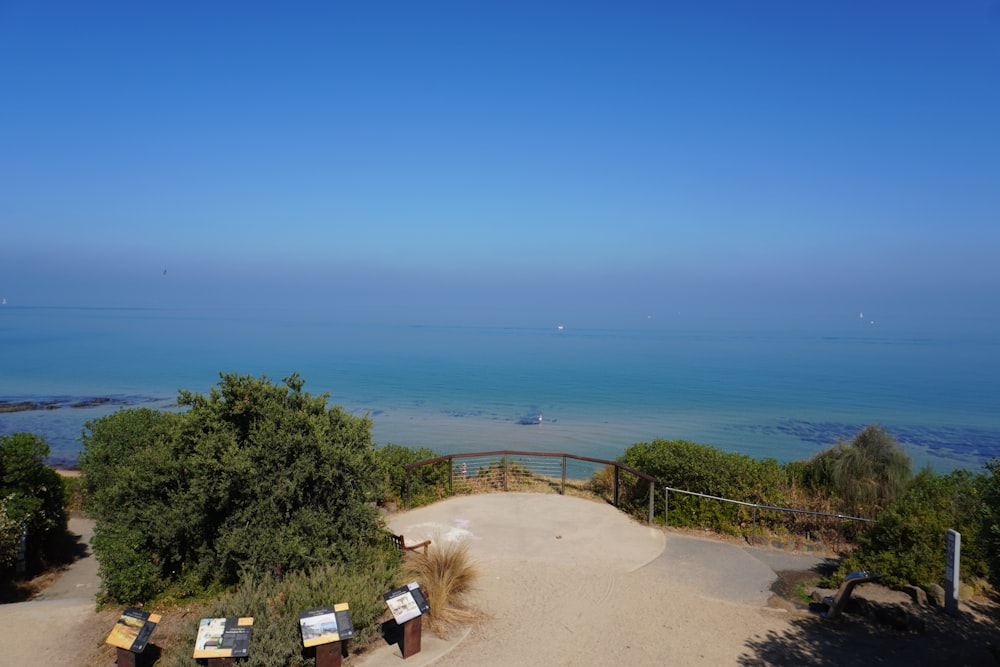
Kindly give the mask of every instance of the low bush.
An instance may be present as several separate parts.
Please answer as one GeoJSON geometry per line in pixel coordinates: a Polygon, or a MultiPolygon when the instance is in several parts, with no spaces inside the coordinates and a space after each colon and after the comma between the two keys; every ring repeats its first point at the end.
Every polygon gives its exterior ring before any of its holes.
{"type": "Polygon", "coordinates": [[[853,571],[863,570],[884,575],[882,582],[891,587],[910,585],[925,586],[944,581],[946,553],[946,532],[953,528],[963,535],[960,570],[963,579],[988,576],[990,555],[986,541],[981,538],[985,531],[983,494],[987,478],[961,469],[946,475],[938,475],[926,470],[917,475],[907,491],[880,513],[871,528],[860,536],[857,548],[844,559],[838,571],[838,579],[853,571]]]}
{"type": "Polygon", "coordinates": [[[471,607],[467,598],[480,573],[471,559],[466,542],[449,541],[442,544],[432,544],[425,554],[418,552],[407,555],[404,565],[406,577],[417,580],[431,607],[427,616],[429,627],[438,636],[447,637],[455,627],[473,622],[479,618],[479,613],[471,607]]]}
{"type": "MultiPolygon", "coordinates": [[[[664,517],[666,500],[662,492],[663,486],[750,503],[780,505],[784,500],[788,477],[775,459],[757,460],[745,455],[725,452],[712,447],[681,440],[655,440],[650,443],[639,443],[627,449],[619,461],[655,477],[659,490],[654,499],[654,515],[664,517]]],[[[752,510],[746,507],[688,495],[671,494],[669,524],[696,527],[711,527],[724,532],[744,532],[754,519],[752,510]]],[[[626,502],[637,514],[648,513],[648,484],[637,481],[633,475],[622,473],[619,480],[624,484],[626,502]]]]}
{"type": "MultiPolygon", "coordinates": [[[[268,574],[247,578],[233,591],[210,605],[204,617],[252,617],[254,621],[249,656],[239,664],[249,667],[311,667],[315,665],[315,651],[303,648],[299,620],[299,612],[344,602],[348,603],[355,630],[354,637],[347,642],[349,650],[363,647],[381,637],[381,619],[387,610],[382,595],[397,585],[401,575],[399,559],[385,549],[376,549],[362,558],[369,565],[363,570],[337,563],[289,575],[280,579],[268,574]]],[[[192,656],[200,618],[191,618],[182,634],[182,640],[166,649],[161,662],[168,667],[194,667],[199,664],[192,656]]]]}
{"type": "MultiPolygon", "coordinates": [[[[438,457],[436,453],[424,447],[414,449],[390,443],[375,449],[374,453],[383,483],[381,504],[395,503],[398,507],[405,505],[407,500],[407,474],[404,467],[409,464],[438,457]]],[[[409,496],[411,507],[419,506],[441,499],[447,495],[448,473],[448,462],[419,467],[411,471],[409,476],[410,480],[409,496]]]]}
{"type": "Polygon", "coordinates": [[[981,538],[984,550],[988,555],[988,563],[990,571],[989,580],[995,589],[1000,590],[1000,459],[995,457],[985,467],[989,474],[983,481],[983,496],[984,506],[981,538]]]}
{"type": "Polygon", "coordinates": [[[849,442],[840,442],[809,460],[800,470],[802,477],[813,491],[836,502],[839,512],[862,517],[873,517],[906,489],[912,475],[912,462],[897,441],[882,428],[876,425],[868,425],[849,442]]]}

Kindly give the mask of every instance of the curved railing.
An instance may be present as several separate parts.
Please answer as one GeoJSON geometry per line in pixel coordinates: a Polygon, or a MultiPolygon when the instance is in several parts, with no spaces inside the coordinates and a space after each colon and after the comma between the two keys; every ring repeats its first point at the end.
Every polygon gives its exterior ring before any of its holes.
{"type": "MultiPolygon", "coordinates": [[[[461,480],[469,479],[466,459],[485,459],[486,469],[499,478],[498,484],[505,492],[509,489],[510,481],[517,477],[517,471],[524,469],[554,479],[556,472],[560,477],[559,493],[564,495],[567,475],[567,460],[571,460],[613,466],[614,472],[612,500],[614,506],[618,506],[620,485],[619,480],[620,471],[624,470],[649,484],[649,516],[648,521],[652,523],[655,492],[655,477],[620,462],[564,453],[536,452],[505,450],[498,451],[454,454],[441,456],[405,465],[406,477],[406,504],[408,509],[411,502],[410,491],[412,470],[423,467],[447,462],[449,467],[448,488],[448,495],[454,494],[456,472],[461,480]],[[558,459],[558,463],[544,463],[550,459],[558,459]],[[542,459],[543,463],[536,463],[535,458],[542,459]],[[463,461],[462,465],[455,464],[456,460],[463,461]]],[[[473,475],[478,475],[479,471],[473,470],[473,475]]]]}

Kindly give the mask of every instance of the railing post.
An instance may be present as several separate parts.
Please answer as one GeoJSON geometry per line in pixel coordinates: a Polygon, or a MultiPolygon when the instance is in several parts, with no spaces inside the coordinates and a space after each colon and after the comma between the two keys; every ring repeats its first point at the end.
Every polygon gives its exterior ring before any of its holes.
{"type": "Polygon", "coordinates": [[[560,494],[565,496],[565,491],[567,468],[567,459],[564,455],[561,459],[561,485],[560,494]]]}
{"type": "Polygon", "coordinates": [[[756,544],[756,530],[757,520],[758,506],[754,504],[753,509],[753,520],[752,525],[751,544],[756,544]]]}
{"type": "Polygon", "coordinates": [[[454,494],[453,478],[454,468],[454,459],[450,457],[447,461],[449,469],[449,496],[454,494]]]}
{"type": "Polygon", "coordinates": [[[410,510],[411,502],[411,470],[407,469],[406,472],[406,508],[410,510]]]}
{"type": "Polygon", "coordinates": [[[664,491],[665,495],[665,525],[669,527],[669,487],[665,487],[664,491]]]}
{"type": "Polygon", "coordinates": [[[649,508],[648,523],[651,524],[653,523],[654,514],[655,492],[655,482],[651,480],[649,483],[649,508]]]}
{"type": "Polygon", "coordinates": [[[508,488],[508,458],[506,454],[502,458],[502,462],[503,470],[502,470],[503,488],[504,492],[507,492],[508,488]]]}
{"type": "Polygon", "coordinates": [[[616,508],[618,506],[619,488],[619,468],[615,464],[614,469],[613,499],[613,504],[616,508]]]}

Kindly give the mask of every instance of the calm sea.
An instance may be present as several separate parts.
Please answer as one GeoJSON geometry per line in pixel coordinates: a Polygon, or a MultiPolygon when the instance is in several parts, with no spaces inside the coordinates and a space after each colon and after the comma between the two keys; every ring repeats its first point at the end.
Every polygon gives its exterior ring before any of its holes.
{"type": "Polygon", "coordinates": [[[804,459],[856,433],[866,424],[879,423],[900,441],[918,466],[931,465],[935,470],[974,469],[1000,452],[1000,345],[995,338],[908,337],[861,325],[838,332],[751,332],[716,330],[525,328],[349,325],[318,315],[279,311],[250,313],[238,311],[45,308],[0,306],[0,401],[55,402],[51,409],[0,414],[0,434],[27,431],[41,435],[51,444],[53,464],[72,465],[80,449],[79,435],[87,421],[129,405],[169,409],[180,388],[206,394],[222,371],[267,376],[275,381],[298,371],[311,394],[330,393],[330,403],[373,418],[375,440],[451,453],[503,449],[563,452],[614,459],[632,444],[657,438],[686,439],[757,457],[804,459]],[[89,399],[110,397],[114,402],[93,407],[89,399]]]}

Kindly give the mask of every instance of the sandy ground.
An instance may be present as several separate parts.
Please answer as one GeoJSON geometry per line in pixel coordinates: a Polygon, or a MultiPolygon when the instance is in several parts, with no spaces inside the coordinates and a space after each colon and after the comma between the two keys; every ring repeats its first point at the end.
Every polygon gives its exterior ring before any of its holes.
{"type": "MultiPolygon", "coordinates": [[[[442,656],[429,656],[435,665],[532,665],[646,664],[713,665],[736,664],[748,638],[787,628],[787,611],[767,606],[775,575],[770,568],[737,548],[713,541],[677,536],[635,522],[608,505],[578,498],[550,495],[509,493],[454,498],[392,517],[390,526],[409,540],[466,541],[483,574],[474,601],[488,618],[442,656]],[[664,555],[673,543],[684,546],[665,559],[664,555]],[[729,557],[708,557],[720,547],[729,557]]],[[[400,660],[398,652],[392,655],[374,655],[360,662],[366,667],[400,660]]],[[[825,560],[813,555],[797,561],[795,566],[808,570],[825,560]]]]}
{"type": "MultiPolygon", "coordinates": [[[[962,619],[951,619],[938,610],[923,610],[928,625],[924,632],[899,631],[865,617],[846,614],[836,621],[823,619],[805,603],[796,604],[773,593],[783,582],[817,578],[820,570],[834,562],[823,555],[794,553],[651,528],[630,519],[608,505],[573,497],[510,493],[453,498],[391,517],[390,526],[409,540],[466,541],[483,574],[473,602],[489,617],[459,641],[432,643],[430,650],[407,659],[406,664],[475,665],[835,665],[858,664],[919,665],[996,665],[991,648],[1000,645],[996,624],[965,605],[962,619]]],[[[860,598],[917,610],[905,595],[871,584],[855,589],[860,598]]],[[[363,667],[398,665],[403,661],[396,647],[384,647],[359,661],[363,667]]]]}
{"type": "MultiPolygon", "coordinates": [[[[422,652],[405,660],[406,666],[432,664],[446,667],[462,665],[842,665],[857,664],[961,666],[998,664],[993,650],[1000,645],[994,606],[968,603],[957,620],[934,608],[917,611],[927,622],[923,632],[901,631],[861,615],[847,614],[833,622],[773,594],[781,582],[815,576],[828,560],[820,554],[804,555],[658,529],[639,524],[604,503],[554,495],[509,493],[457,497],[389,517],[390,526],[412,542],[428,538],[438,545],[451,540],[466,541],[482,574],[472,601],[487,616],[483,622],[445,642],[425,630],[422,652]]],[[[34,601],[0,606],[0,665],[83,665],[100,648],[117,615],[114,611],[95,612],[94,598],[98,584],[96,563],[89,553],[34,601]]],[[[397,645],[380,645],[347,663],[370,667],[404,664],[397,645]]],[[[905,596],[871,584],[858,588],[855,596],[917,610],[905,596]]],[[[73,518],[70,527],[84,544],[89,538],[93,523],[73,518]]]]}

